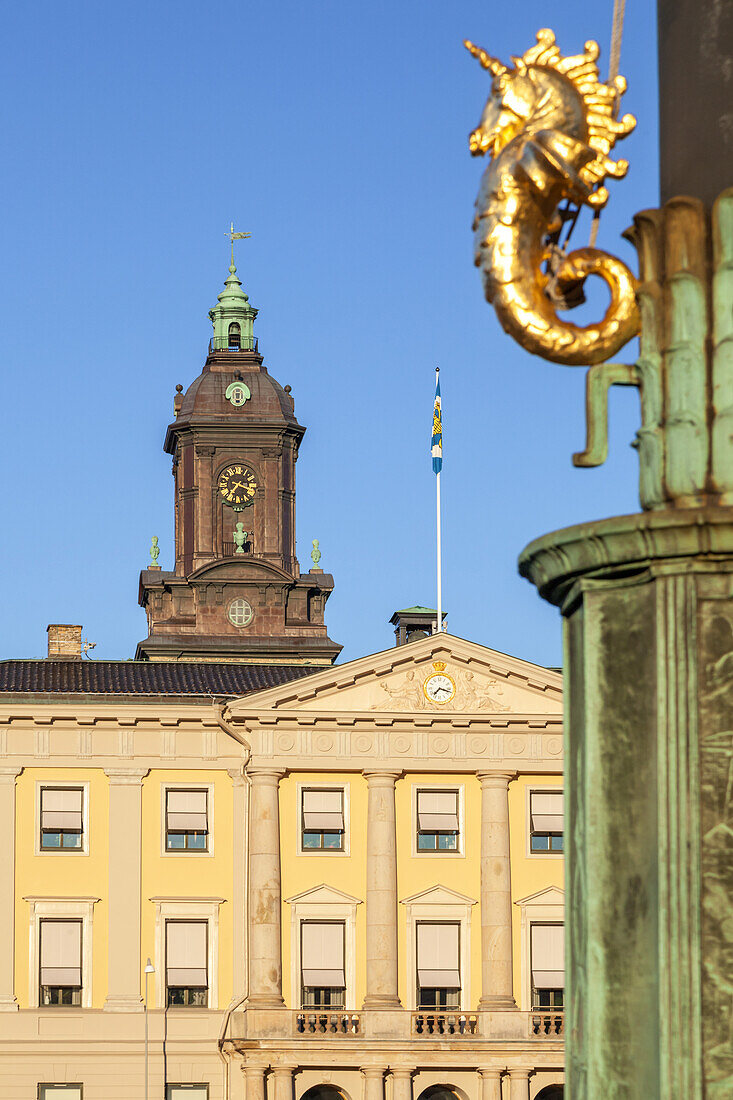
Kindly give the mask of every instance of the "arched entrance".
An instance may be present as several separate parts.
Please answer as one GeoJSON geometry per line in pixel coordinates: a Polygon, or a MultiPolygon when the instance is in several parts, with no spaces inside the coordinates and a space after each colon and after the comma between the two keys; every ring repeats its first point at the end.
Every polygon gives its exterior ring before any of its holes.
{"type": "Polygon", "coordinates": [[[348,1094],[340,1088],[330,1084],[322,1084],[310,1087],[302,1096],[300,1100],[350,1100],[348,1094]]]}
{"type": "Polygon", "coordinates": [[[419,1096],[417,1100],[465,1100],[465,1094],[460,1090],[451,1085],[445,1084],[438,1084],[427,1087],[419,1096]]]}
{"type": "Polygon", "coordinates": [[[564,1094],[564,1088],[563,1084],[552,1084],[542,1088],[535,1096],[535,1100],[563,1100],[564,1094]]]}

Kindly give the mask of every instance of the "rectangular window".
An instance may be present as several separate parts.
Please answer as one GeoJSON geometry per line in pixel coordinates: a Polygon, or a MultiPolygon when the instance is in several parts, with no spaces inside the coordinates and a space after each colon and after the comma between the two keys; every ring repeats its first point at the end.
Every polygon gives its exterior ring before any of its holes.
{"type": "Polygon", "coordinates": [[[170,1084],[166,1086],[166,1100],[208,1100],[208,1084],[170,1084]]]}
{"type": "Polygon", "coordinates": [[[332,788],[326,789],[303,788],[302,793],[302,850],[307,851],[315,850],[344,851],[344,790],[332,788]]]}
{"type": "Polygon", "coordinates": [[[38,1089],[38,1094],[39,1100],[69,1100],[82,1100],[83,1096],[83,1088],[81,1084],[51,1084],[39,1084],[38,1089]]]}
{"type": "Polygon", "coordinates": [[[301,922],[301,944],[302,1008],[343,1008],[345,1004],[345,967],[344,960],[345,926],[343,922],[305,922],[301,922]]]}
{"type": "Polygon", "coordinates": [[[204,1007],[208,1006],[208,923],[204,921],[166,921],[166,984],[168,1005],[204,1007]]]}
{"type": "Polygon", "coordinates": [[[417,790],[417,851],[424,852],[457,851],[459,835],[459,809],[458,804],[459,794],[457,790],[428,790],[417,790]]]}
{"type": "Polygon", "coordinates": [[[208,847],[208,823],[207,790],[185,790],[166,790],[166,851],[190,851],[195,852],[206,851],[208,847]]]}
{"type": "Polygon", "coordinates": [[[40,921],[40,957],[39,1000],[40,1006],[67,1005],[81,1006],[82,982],[82,922],[77,920],[59,920],[45,919],[40,921]]]}
{"type": "Polygon", "coordinates": [[[544,1008],[557,1009],[563,1007],[564,980],[564,924],[531,924],[531,950],[532,1000],[533,1008],[544,1008]]]}
{"type": "Polygon", "coordinates": [[[66,788],[42,787],[40,794],[40,809],[41,849],[45,851],[52,850],[81,850],[83,834],[83,788],[66,788]]]}
{"type": "Polygon", "coordinates": [[[416,925],[417,945],[417,1008],[458,1008],[460,1001],[460,988],[459,943],[460,927],[458,923],[437,923],[421,922],[416,925]]]}
{"type": "Polygon", "coordinates": [[[530,848],[533,853],[550,852],[563,852],[564,813],[562,791],[550,792],[534,792],[530,792],[530,848]]]}

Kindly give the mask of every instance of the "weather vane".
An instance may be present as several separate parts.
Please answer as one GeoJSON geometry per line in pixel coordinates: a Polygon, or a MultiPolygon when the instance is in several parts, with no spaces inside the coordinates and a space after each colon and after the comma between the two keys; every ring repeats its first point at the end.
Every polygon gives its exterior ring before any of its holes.
{"type": "Polygon", "coordinates": [[[230,230],[225,234],[230,238],[231,244],[231,266],[234,267],[234,241],[250,238],[252,234],[248,232],[235,232],[232,221],[230,224],[230,230]]]}

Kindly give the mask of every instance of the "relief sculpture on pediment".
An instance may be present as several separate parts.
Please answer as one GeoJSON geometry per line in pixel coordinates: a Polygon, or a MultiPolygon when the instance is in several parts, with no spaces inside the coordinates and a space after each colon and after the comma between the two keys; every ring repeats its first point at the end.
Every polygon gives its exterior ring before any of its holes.
{"type": "Polygon", "coordinates": [[[478,677],[472,670],[455,670],[448,668],[446,674],[456,687],[452,696],[444,702],[431,701],[424,690],[425,674],[413,669],[407,671],[402,679],[395,682],[383,680],[378,683],[384,695],[376,703],[377,709],[387,709],[401,711],[433,710],[437,712],[446,710],[462,712],[482,711],[500,713],[508,711],[510,707],[502,700],[503,688],[497,680],[478,677]]]}
{"type": "Polygon", "coordinates": [[[403,680],[395,684],[381,680],[379,685],[385,694],[386,698],[380,700],[377,705],[383,709],[401,710],[424,710],[427,702],[423,694],[421,681],[416,677],[415,669],[407,671],[403,680]]]}
{"type": "Polygon", "coordinates": [[[476,678],[472,671],[467,670],[457,675],[456,709],[466,711],[481,710],[495,712],[506,712],[510,707],[502,701],[503,689],[496,679],[485,680],[476,678]]]}

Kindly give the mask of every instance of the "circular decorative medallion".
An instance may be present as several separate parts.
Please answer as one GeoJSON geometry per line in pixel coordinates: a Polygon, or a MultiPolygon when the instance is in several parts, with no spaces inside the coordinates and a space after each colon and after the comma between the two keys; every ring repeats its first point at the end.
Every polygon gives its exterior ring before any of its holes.
{"type": "Polygon", "coordinates": [[[443,754],[449,749],[449,742],[446,738],[438,737],[432,741],[432,748],[436,753],[443,754]]]}
{"type": "Polygon", "coordinates": [[[555,756],[561,754],[563,746],[561,738],[552,738],[547,740],[546,745],[546,750],[548,754],[555,756]]]}
{"type": "Polygon", "coordinates": [[[423,683],[423,692],[428,701],[434,704],[443,705],[449,702],[456,696],[456,684],[452,677],[445,672],[445,662],[437,661],[433,663],[434,673],[427,677],[423,683]]]}
{"type": "Polygon", "coordinates": [[[293,736],[286,734],[282,734],[278,739],[277,743],[279,751],[288,752],[293,748],[295,742],[293,736]]]}
{"type": "Polygon", "coordinates": [[[484,754],[487,750],[488,746],[486,740],[475,736],[470,743],[470,748],[472,752],[478,755],[484,754]]]}
{"type": "Polygon", "coordinates": [[[254,617],[254,612],[249,602],[245,599],[241,598],[237,598],[230,603],[227,614],[230,622],[235,626],[240,627],[246,627],[250,625],[254,617]]]}
{"type": "Polygon", "coordinates": [[[410,738],[404,736],[400,736],[394,739],[393,745],[396,751],[400,753],[404,753],[408,752],[411,746],[411,742],[410,738]]]}
{"type": "Polygon", "coordinates": [[[356,738],[355,743],[355,747],[360,753],[365,753],[371,750],[372,746],[372,739],[366,736],[361,736],[356,738]]]}
{"type": "Polygon", "coordinates": [[[245,404],[247,400],[251,397],[251,392],[246,384],[238,380],[229,385],[225,392],[225,396],[233,406],[240,407],[245,404]]]}
{"type": "Polygon", "coordinates": [[[510,753],[517,755],[521,754],[525,748],[525,743],[524,739],[518,737],[514,737],[509,740],[508,746],[510,753]]]}
{"type": "Polygon", "coordinates": [[[324,752],[330,751],[333,747],[333,739],[327,735],[322,735],[316,739],[316,746],[319,751],[324,752]]]}

